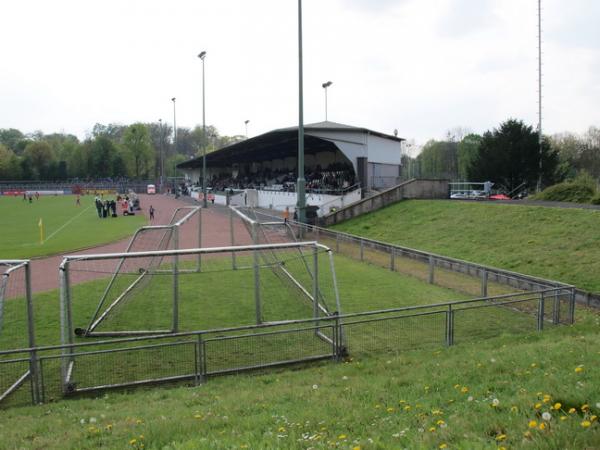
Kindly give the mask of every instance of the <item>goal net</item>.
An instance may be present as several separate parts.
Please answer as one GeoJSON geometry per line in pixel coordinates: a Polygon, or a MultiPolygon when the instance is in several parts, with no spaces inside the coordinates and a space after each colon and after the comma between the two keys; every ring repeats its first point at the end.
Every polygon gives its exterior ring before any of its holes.
{"type": "MultiPolygon", "coordinates": [[[[99,260],[82,270],[74,267],[64,282],[78,286],[75,291],[90,292],[81,296],[90,297],[92,301],[74,302],[72,313],[80,317],[88,317],[87,323],[79,321],[74,331],[76,335],[86,336],[109,334],[122,334],[120,327],[123,320],[122,316],[129,312],[148,309],[148,302],[160,302],[152,308],[168,308],[170,304],[152,298],[147,292],[160,292],[163,287],[162,275],[168,274],[175,270],[178,263],[176,255],[167,257],[159,253],[139,258],[129,258],[121,257],[99,260]],[[94,306],[93,298],[97,299],[94,306]]],[[[138,229],[127,246],[126,253],[155,252],[180,249],[183,241],[187,247],[198,247],[202,246],[201,235],[201,207],[182,207],[175,210],[168,225],[146,226],[138,229]]],[[[185,270],[200,271],[201,258],[198,254],[193,264],[188,264],[185,270]]],[[[174,331],[170,325],[159,328],[151,328],[144,330],[150,333],[174,331]]]]}

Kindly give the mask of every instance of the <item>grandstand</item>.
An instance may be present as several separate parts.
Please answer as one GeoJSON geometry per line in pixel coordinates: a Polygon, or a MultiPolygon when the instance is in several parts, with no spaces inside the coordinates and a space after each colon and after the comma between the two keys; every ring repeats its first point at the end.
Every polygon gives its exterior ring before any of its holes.
{"type": "MultiPolygon", "coordinates": [[[[307,204],[317,206],[319,216],[361,199],[365,190],[388,188],[398,184],[401,164],[401,148],[402,138],[363,128],[326,121],[305,126],[305,172],[307,195],[307,204]]],[[[287,206],[293,211],[297,202],[295,187],[297,175],[298,127],[290,127],[272,131],[228,146],[206,155],[207,183],[216,203],[284,210],[287,206]]],[[[177,166],[185,175],[190,194],[198,199],[201,194],[196,187],[202,184],[203,157],[198,157],[177,166]]]]}

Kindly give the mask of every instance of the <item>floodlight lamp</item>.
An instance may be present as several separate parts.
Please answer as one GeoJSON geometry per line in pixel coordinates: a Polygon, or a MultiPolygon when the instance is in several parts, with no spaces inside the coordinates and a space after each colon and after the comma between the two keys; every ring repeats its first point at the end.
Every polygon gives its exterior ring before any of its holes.
{"type": "Polygon", "coordinates": [[[202,51],[202,52],[198,54],[198,56],[201,60],[205,60],[204,59],[206,55],[206,51],[202,51]]]}
{"type": "Polygon", "coordinates": [[[327,88],[331,86],[332,85],[332,81],[328,81],[328,82],[322,84],[322,87],[326,89],[327,88]]]}
{"type": "Polygon", "coordinates": [[[174,103],[176,100],[176,98],[174,97],[171,99],[174,103]]]}

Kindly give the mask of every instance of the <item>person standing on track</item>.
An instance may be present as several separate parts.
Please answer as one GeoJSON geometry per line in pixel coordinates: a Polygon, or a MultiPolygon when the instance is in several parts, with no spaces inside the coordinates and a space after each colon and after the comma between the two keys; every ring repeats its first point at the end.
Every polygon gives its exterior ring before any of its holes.
{"type": "Polygon", "coordinates": [[[152,205],[150,205],[149,210],[149,215],[150,221],[152,221],[154,220],[154,216],[155,210],[152,205]]]}

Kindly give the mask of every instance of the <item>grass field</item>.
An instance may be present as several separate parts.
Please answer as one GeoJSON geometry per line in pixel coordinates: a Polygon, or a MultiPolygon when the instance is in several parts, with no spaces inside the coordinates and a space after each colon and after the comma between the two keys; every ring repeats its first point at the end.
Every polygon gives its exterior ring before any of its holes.
{"type": "Polygon", "coordinates": [[[334,229],[375,239],[458,258],[573,284],[580,288],[592,291],[600,291],[600,261],[596,249],[600,248],[600,211],[505,205],[472,202],[411,200],[401,202],[381,210],[337,225],[334,229]]]}
{"type": "Polygon", "coordinates": [[[18,197],[10,197],[0,196],[0,259],[20,259],[55,254],[110,242],[130,235],[147,222],[143,215],[102,219],[97,218],[93,196],[81,196],[81,206],[75,206],[75,196],[63,196],[51,197],[41,196],[39,200],[34,199],[32,205],[18,197]],[[41,218],[44,229],[44,243],[40,244],[40,230],[38,225],[41,218]]]}
{"type": "MultiPolygon", "coordinates": [[[[541,449],[600,448],[600,427],[597,420],[600,410],[600,352],[597,345],[600,334],[600,319],[597,313],[578,308],[576,326],[549,327],[544,333],[533,332],[535,318],[521,314],[522,322],[514,320],[516,313],[494,308],[496,315],[476,314],[457,319],[458,345],[446,349],[437,337],[444,323],[410,327],[397,333],[392,326],[380,329],[355,327],[348,335],[351,357],[341,363],[318,363],[293,370],[273,370],[257,374],[211,378],[205,385],[102,393],[96,398],[83,398],[51,402],[39,407],[13,407],[0,412],[0,448],[85,448],[220,449],[341,448],[346,449],[445,448],[480,449],[519,448],[541,449]],[[387,349],[378,340],[391,337],[400,339],[387,349]]],[[[335,259],[343,313],[462,299],[466,295],[428,284],[415,277],[337,255],[335,259]]],[[[193,329],[253,323],[254,317],[250,271],[230,277],[214,263],[214,270],[195,278],[194,274],[180,276],[182,328],[193,329]]],[[[146,360],[92,357],[87,370],[79,358],[74,375],[83,386],[89,381],[113,382],[123,375],[143,375],[150,362],[157,374],[168,375],[172,369],[186,364],[183,345],[176,349],[145,354],[146,360]]],[[[155,304],[170,291],[169,276],[155,279],[148,294],[128,303],[122,318],[142,328],[151,327],[164,318],[169,306],[155,304]]],[[[38,344],[59,343],[58,293],[48,292],[35,295],[38,344]]],[[[23,305],[17,300],[6,302],[4,331],[0,336],[0,349],[25,344],[23,305]]],[[[90,315],[107,280],[98,280],[73,287],[75,319],[90,315]]],[[[271,302],[266,311],[271,319],[307,315],[302,306],[271,302]]],[[[247,357],[248,348],[238,348],[210,362],[216,366],[247,357]]],[[[286,351],[279,341],[263,344],[260,351],[286,351]]],[[[416,269],[407,265],[409,275],[416,269]]]]}

